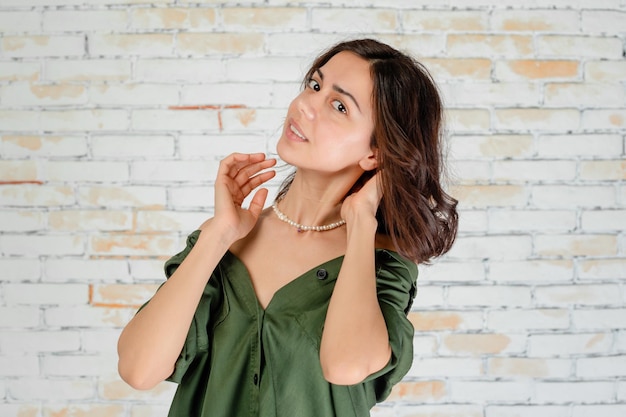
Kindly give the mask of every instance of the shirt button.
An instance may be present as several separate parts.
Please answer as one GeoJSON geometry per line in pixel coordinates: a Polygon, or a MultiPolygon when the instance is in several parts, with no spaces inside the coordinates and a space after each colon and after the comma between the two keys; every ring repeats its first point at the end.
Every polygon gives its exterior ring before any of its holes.
{"type": "Polygon", "coordinates": [[[255,374],[253,378],[253,382],[255,386],[256,385],[258,384],[258,374],[255,374]]]}
{"type": "Polygon", "coordinates": [[[327,278],[328,274],[326,270],[324,269],[318,269],[316,273],[316,275],[319,280],[323,280],[327,278]]]}

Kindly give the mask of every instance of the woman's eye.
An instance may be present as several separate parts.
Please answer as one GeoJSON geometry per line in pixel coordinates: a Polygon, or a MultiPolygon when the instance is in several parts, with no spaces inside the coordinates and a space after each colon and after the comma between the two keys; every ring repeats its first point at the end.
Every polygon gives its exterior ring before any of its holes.
{"type": "Polygon", "coordinates": [[[314,90],[315,91],[320,91],[320,86],[318,82],[313,79],[309,79],[308,84],[307,82],[308,87],[314,90]]]}
{"type": "Polygon", "coordinates": [[[333,100],[332,105],[335,109],[345,114],[347,111],[346,107],[343,104],[343,103],[338,100],[333,100]]]}

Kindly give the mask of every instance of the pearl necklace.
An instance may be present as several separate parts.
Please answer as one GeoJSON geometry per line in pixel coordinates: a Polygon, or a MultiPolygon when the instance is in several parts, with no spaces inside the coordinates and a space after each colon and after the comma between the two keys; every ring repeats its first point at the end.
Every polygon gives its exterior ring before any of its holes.
{"type": "Polygon", "coordinates": [[[307,231],[325,231],[334,229],[341,226],[345,225],[346,221],[342,219],[343,220],[326,225],[316,226],[312,226],[304,225],[297,223],[290,219],[283,213],[279,210],[278,205],[278,201],[275,201],[272,206],[273,209],[276,215],[279,219],[293,227],[297,228],[298,234],[307,231]]]}

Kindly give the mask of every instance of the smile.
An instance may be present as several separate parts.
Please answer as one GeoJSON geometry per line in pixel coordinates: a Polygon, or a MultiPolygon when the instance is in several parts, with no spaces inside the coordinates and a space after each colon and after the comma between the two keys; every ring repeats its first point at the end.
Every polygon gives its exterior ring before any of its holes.
{"type": "Polygon", "coordinates": [[[297,137],[301,138],[301,139],[306,141],[308,139],[303,135],[291,124],[289,126],[291,132],[293,132],[297,137]]]}

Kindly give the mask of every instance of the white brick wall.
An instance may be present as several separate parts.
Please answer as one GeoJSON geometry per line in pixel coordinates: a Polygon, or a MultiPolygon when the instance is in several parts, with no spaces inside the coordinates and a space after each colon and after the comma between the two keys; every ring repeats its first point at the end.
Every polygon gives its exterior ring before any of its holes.
{"type": "Polygon", "coordinates": [[[186,235],[213,212],[213,180],[220,157],[235,151],[272,153],[286,107],[312,57],[335,40],[371,35],[412,53],[432,71],[446,100],[452,193],[460,200],[461,232],[453,251],[432,266],[421,268],[419,292],[410,317],[416,329],[414,364],[406,378],[372,414],[378,417],[621,417],[626,415],[626,131],[626,2],[622,0],[451,0],[352,0],[339,3],[292,0],[251,0],[237,4],[215,0],[0,0],[0,417],[71,415],[123,417],[165,416],[175,387],[165,382],[150,392],[135,392],[116,376],[115,346],[120,329],[162,280],[162,262],[182,247],[186,235]]]}

